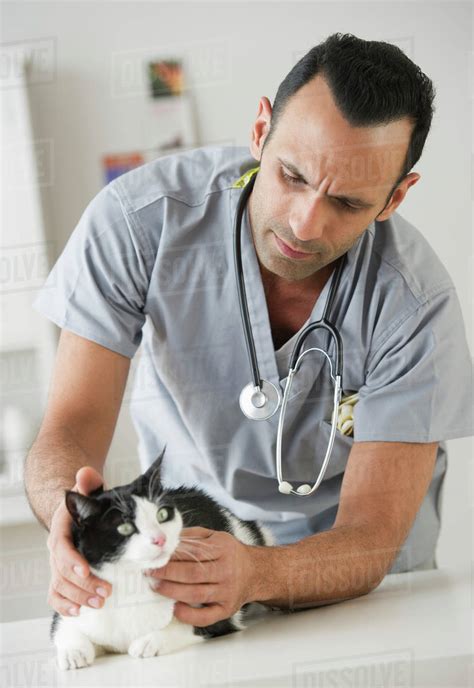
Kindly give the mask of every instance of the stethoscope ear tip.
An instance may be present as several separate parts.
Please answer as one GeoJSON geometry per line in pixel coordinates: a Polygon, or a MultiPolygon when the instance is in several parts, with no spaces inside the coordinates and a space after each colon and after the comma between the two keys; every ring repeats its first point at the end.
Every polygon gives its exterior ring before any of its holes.
{"type": "MultiPolygon", "coordinates": [[[[293,486],[289,482],[285,481],[280,481],[278,490],[279,489],[280,493],[286,494],[290,494],[293,490],[293,486]]],[[[296,492],[301,495],[308,495],[311,491],[311,486],[307,484],[303,484],[296,489],[296,492]]]]}

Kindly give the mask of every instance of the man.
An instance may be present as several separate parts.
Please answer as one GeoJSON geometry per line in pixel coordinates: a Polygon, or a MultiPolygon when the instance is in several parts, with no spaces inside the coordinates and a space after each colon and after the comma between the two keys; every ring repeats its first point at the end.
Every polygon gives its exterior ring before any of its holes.
{"type": "MultiPolygon", "coordinates": [[[[260,101],[248,152],[245,148],[207,147],[161,158],[121,177],[104,188],[88,206],[35,305],[62,328],[46,417],[26,462],[25,481],[32,508],[49,531],[52,577],[48,601],[61,614],[77,613],[81,604],[103,605],[94,590],[110,595],[111,585],[93,576],[68,539],[69,520],[62,502],[63,490],[73,485],[85,493],[98,486],[123,394],[131,359],[142,344],[131,409],[138,434],[141,466],[144,470],[167,445],[162,478],[166,485],[198,484],[243,519],[258,519],[272,529],[279,545],[273,548],[247,547],[228,534],[195,528],[196,545],[188,549],[189,560],[173,560],[152,574],[160,580],[159,592],[178,600],[174,613],[181,621],[202,627],[227,617],[244,603],[254,600],[285,608],[317,606],[373,591],[387,573],[433,567],[446,456],[444,440],[471,434],[467,372],[471,366],[458,299],[451,279],[424,237],[395,211],[421,175],[409,171],[421,155],[432,117],[433,88],[431,82],[396,46],[335,34],[304,56],[280,85],[273,107],[265,96],[260,101]],[[292,346],[303,325],[321,318],[335,264],[344,253],[348,257],[331,312],[344,344],[343,392],[357,394],[352,437],[338,432],[324,481],[313,496],[282,495],[277,488],[274,456],[278,415],[257,423],[242,415],[237,398],[251,378],[239,314],[233,263],[232,227],[242,185],[257,165],[259,169],[243,220],[242,254],[249,311],[261,375],[284,390],[292,346]],[[85,568],[82,579],[73,566],[85,568]]],[[[283,475],[291,484],[315,482],[329,438],[332,385],[323,357],[314,352],[293,384],[283,439],[283,475]]],[[[315,333],[310,346],[327,349],[326,337],[315,333]]]]}

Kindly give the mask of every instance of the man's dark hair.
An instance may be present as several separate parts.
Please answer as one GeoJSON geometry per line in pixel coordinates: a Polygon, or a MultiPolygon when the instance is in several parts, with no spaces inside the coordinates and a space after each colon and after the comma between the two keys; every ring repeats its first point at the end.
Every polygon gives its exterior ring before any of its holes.
{"type": "Polygon", "coordinates": [[[335,33],[327,37],[325,41],[315,46],[300,59],[280,84],[274,100],[269,133],[264,143],[264,148],[270,139],[289,99],[303,86],[319,73],[326,80],[339,110],[351,126],[370,126],[384,124],[407,117],[414,125],[402,170],[387,199],[387,205],[395,188],[420,158],[430,128],[434,110],[433,103],[435,92],[432,81],[395,45],[380,41],[367,41],[350,34],[335,33]]]}

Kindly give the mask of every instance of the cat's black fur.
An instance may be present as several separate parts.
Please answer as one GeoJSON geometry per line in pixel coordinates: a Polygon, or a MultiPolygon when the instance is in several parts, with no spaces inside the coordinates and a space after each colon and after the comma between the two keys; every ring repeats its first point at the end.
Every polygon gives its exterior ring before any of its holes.
{"type": "MultiPolygon", "coordinates": [[[[101,517],[107,512],[107,525],[123,522],[123,509],[126,504],[130,521],[134,520],[135,503],[131,495],[147,497],[178,509],[181,515],[184,528],[198,526],[218,531],[224,531],[234,534],[232,524],[228,516],[230,512],[219,505],[215,500],[196,485],[191,487],[183,486],[167,489],[161,484],[160,471],[166,446],[160,455],[145,473],[129,484],[117,487],[112,490],[104,490],[102,485],[89,494],[87,503],[77,502],[77,493],[67,490],[65,496],[67,506],[73,518],[72,527],[72,537],[74,546],[91,565],[100,570],[102,564],[119,558],[123,540],[115,528],[104,529],[100,527],[101,517]],[[118,511],[117,504],[122,511],[118,511]]],[[[239,630],[230,618],[204,627],[194,627],[194,634],[207,638],[228,634],[239,630]]],[[[250,533],[254,545],[262,546],[268,544],[257,521],[245,521],[235,516],[241,526],[246,527],[250,533]]],[[[50,638],[53,639],[60,615],[54,611],[50,631],[50,638]]],[[[242,608],[243,614],[250,604],[246,604],[242,608]]]]}

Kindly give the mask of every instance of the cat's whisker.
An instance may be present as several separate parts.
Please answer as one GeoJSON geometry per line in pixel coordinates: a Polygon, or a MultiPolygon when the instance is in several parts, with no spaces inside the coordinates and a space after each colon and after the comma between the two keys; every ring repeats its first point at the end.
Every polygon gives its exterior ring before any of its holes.
{"type": "Polygon", "coordinates": [[[116,488],[110,491],[112,492],[113,498],[115,502],[113,506],[119,510],[125,517],[129,517],[129,509],[127,504],[124,498],[116,488]]]}
{"type": "Polygon", "coordinates": [[[197,509],[190,509],[184,510],[180,508],[180,513],[182,516],[186,516],[190,514],[194,513],[198,511],[197,509]]]}
{"type": "Polygon", "coordinates": [[[190,552],[183,548],[182,547],[180,551],[180,546],[179,544],[175,550],[175,554],[178,553],[178,554],[182,552],[188,556],[192,557],[195,561],[203,566],[204,566],[204,561],[200,560],[191,552],[190,552]]]}
{"type": "Polygon", "coordinates": [[[186,537],[180,536],[180,540],[192,543],[200,542],[200,546],[206,547],[210,547],[211,543],[206,542],[205,539],[201,538],[196,538],[186,537]]]}
{"type": "Polygon", "coordinates": [[[106,512],[101,515],[101,520],[107,515],[109,511],[115,509],[125,516],[129,515],[128,514],[128,509],[126,504],[123,500],[119,492],[115,488],[110,491],[112,498],[112,503],[110,507],[106,511],[106,512]]]}
{"type": "MultiPolygon", "coordinates": [[[[192,552],[186,549],[182,548],[181,547],[181,551],[189,556],[193,557],[196,561],[200,561],[201,563],[204,561],[210,561],[215,560],[215,557],[212,557],[208,558],[204,557],[204,558],[199,560],[192,552]]],[[[175,554],[179,549],[180,545],[179,544],[175,550],[175,554]]]]}
{"type": "Polygon", "coordinates": [[[117,505],[113,504],[101,515],[101,519],[104,519],[108,513],[110,511],[114,509],[121,511],[118,509],[117,505]]]}
{"type": "MultiPolygon", "coordinates": [[[[151,479],[148,486],[148,497],[149,501],[153,501],[153,493],[155,485],[155,482],[159,483],[160,481],[160,469],[156,468],[152,475],[151,479]]],[[[159,495],[163,491],[162,489],[159,491],[159,495]]]]}
{"type": "Polygon", "coordinates": [[[178,546],[175,550],[174,554],[176,555],[176,559],[179,561],[183,561],[187,560],[183,557],[178,556],[181,554],[185,554],[188,556],[193,557],[196,562],[201,562],[192,553],[188,552],[185,550],[180,550],[178,546]]]}
{"type": "Polygon", "coordinates": [[[121,493],[117,491],[116,494],[120,503],[126,511],[128,508],[127,503],[124,497],[121,493]]]}
{"type": "MultiPolygon", "coordinates": [[[[199,563],[202,567],[204,564],[205,563],[200,560],[196,559],[195,559],[195,563],[199,563]]],[[[187,561],[187,559],[182,557],[183,558],[177,558],[178,561],[187,561]]],[[[189,556],[191,556],[190,554],[189,556]]]]}

